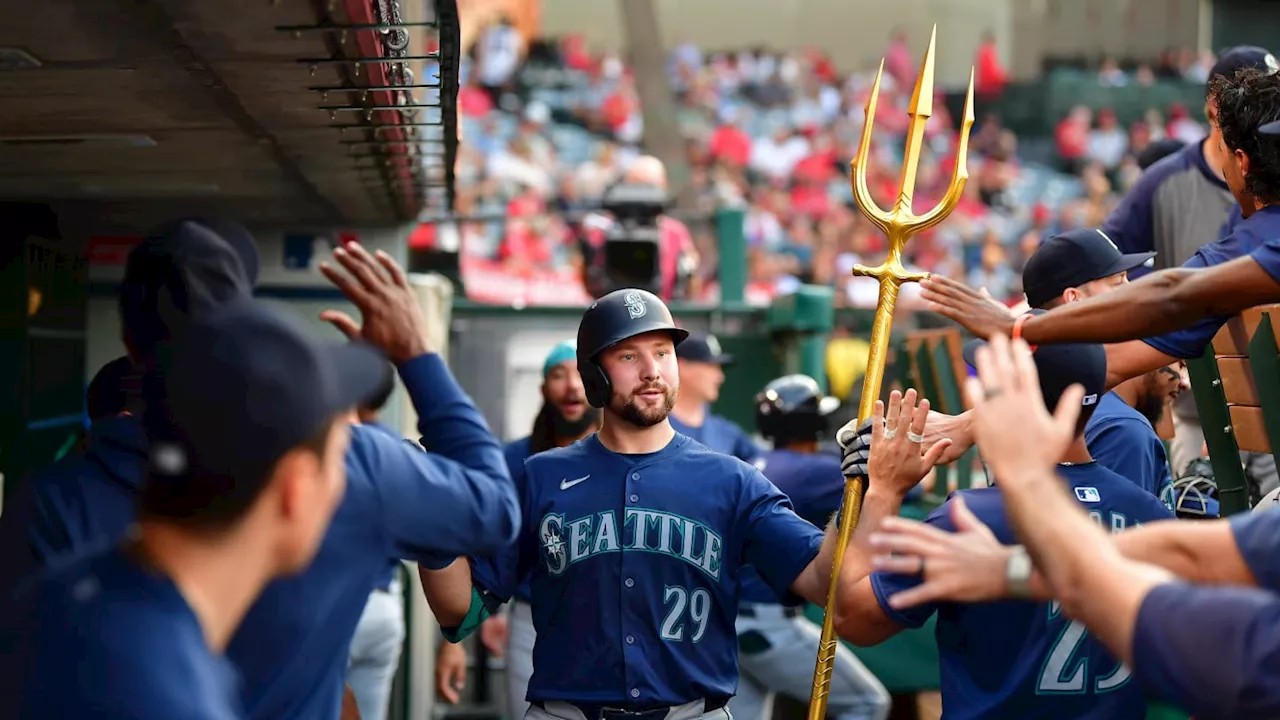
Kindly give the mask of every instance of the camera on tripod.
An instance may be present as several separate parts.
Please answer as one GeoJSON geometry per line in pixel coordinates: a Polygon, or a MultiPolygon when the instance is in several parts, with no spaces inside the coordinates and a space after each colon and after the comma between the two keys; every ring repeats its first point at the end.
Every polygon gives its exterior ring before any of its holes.
{"type": "Polygon", "coordinates": [[[650,185],[618,184],[609,189],[602,199],[602,207],[612,215],[613,221],[604,230],[604,241],[602,251],[602,274],[596,287],[590,289],[596,297],[621,288],[641,288],[660,295],[662,286],[660,257],[661,243],[659,220],[671,201],[664,190],[650,185]]]}

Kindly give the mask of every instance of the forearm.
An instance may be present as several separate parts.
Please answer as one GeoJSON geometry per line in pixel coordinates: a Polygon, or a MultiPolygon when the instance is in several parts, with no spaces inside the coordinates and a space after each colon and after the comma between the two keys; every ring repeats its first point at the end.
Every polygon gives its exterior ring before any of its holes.
{"type": "Polygon", "coordinates": [[[446,627],[455,627],[460,625],[467,616],[473,600],[472,580],[469,562],[465,557],[461,557],[443,569],[433,570],[420,566],[419,571],[420,582],[428,603],[441,626],[446,627]]]}
{"type": "Polygon", "coordinates": [[[1060,306],[1042,315],[1028,317],[1022,326],[1021,336],[1030,344],[1073,342],[1090,343],[1117,343],[1166,333],[1189,325],[1207,314],[1182,292],[1186,283],[1199,271],[1176,268],[1152,273],[1135,282],[1123,285],[1103,295],[1060,306]]]}
{"type": "MultiPolygon", "coordinates": [[[[878,530],[885,518],[897,516],[901,510],[902,496],[892,492],[878,491],[872,486],[865,494],[856,528],[854,528],[840,571],[839,583],[841,590],[837,595],[838,613],[839,607],[852,599],[853,594],[845,591],[869,576],[873,568],[871,561],[874,551],[870,543],[870,536],[878,530]]],[[[822,567],[831,568],[833,564],[828,560],[822,567]]],[[[834,550],[835,543],[833,538],[830,549],[834,550]]]]}

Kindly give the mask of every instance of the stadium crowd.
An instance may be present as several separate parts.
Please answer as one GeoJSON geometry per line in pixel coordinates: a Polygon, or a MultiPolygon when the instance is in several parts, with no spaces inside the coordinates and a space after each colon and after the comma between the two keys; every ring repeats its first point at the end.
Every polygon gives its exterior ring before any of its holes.
{"type": "MultiPolygon", "coordinates": [[[[667,67],[700,217],[725,203],[745,207],[749,254],[748,300],[763,302],[804,282],[843,286],[836,296],[840,306],[871,307],[876,301],[876,282],[848,275],[854,263],[875,264],[882,260],[886,240],[855,208],[849,182],[849,160],[856,152],[876,65],[842,75],[821,51],[775,52],[760,49],[713,53],[683,42],[670,51],[667,67]]],[[[571,211],[592,206],[637,152],[644,122],[632,69],[616,54],[590,52],[581,36],[526,44],[513,27],[500,23],[483,32],[464,66],[460,103],[465,141],[461,151],[458,214],[486,218],[459,227],[463,258],[524,277],[576,268],[581,261],[571,211]]],[[[999,94],[1007,80],[988,37],[977,52],[979,111],[969,151],[970,182],[950,221],[910,243],[907,261],[913,267],[961,278],[1010,303],[1019,297],[1022,265],[1048,233],[1100,224],[1139,173],[1142,154],[1158,141],[1195,142],[1206,133],[1197,111],[1180,104],[1151,109],[1125,129],[1110,109],[1075,108],[1053,128],[1053,157],[1040,164],[1019,156],[1019,137],[982,106],[999,94]]],[[[888,44],[868,174],[873,196],[886,208],[892,202],[901,170],[901,142],[918,60],[900,31],[888,44]]],[[[940,92],[916,183],[915,207],[930,208],[946,189],[955,159],[958,131],[940,92]]],[[[1110,59],[1095,71],[1101,88],[1166,80],[1200,81],[1213,57],[1170,51],[1154,63],[1125,71],[1110,59]]],[[[687,219],[700,261],[688,294],[694,299],[716,299],[716,243],[711,223],[687,219]]],[[[907,308],[917,296],[912,288],[903,294],[907,308]]]]}

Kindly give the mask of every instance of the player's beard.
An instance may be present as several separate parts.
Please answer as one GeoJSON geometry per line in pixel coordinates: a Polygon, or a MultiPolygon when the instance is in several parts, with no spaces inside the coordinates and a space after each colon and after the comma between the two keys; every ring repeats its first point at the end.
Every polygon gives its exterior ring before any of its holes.
{"type": "Polygon", "coordinates": [[[1137,399],[1135,409],[1151,423],[1153,427],[1159,424],[1163,417],[1165,409],[1164,396],[1153,393],[1147,393],[1137,399]]]}
{"type": "Polygon", "coordinates": [[[651,427],[665,420],[674,406],[677,389],[664,385],[647,385],[637,389],[632,395],[625,397],[616,392],[611,397],[609,408],[613,413],[634,426],[644,428],[651,427]],[[663,402],[654,407],[646,407],[641,405],[638,396],[640,392],[656,389],[661,390],[664,396],[663,402]]]}

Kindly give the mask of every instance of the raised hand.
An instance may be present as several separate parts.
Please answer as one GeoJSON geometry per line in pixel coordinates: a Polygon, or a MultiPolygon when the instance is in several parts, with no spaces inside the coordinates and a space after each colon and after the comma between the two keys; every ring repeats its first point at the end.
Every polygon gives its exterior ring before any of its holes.
{"type": "Polygon", "coordinates": [[[905,394],[895,390],[890,395],[888,408],[880,400],[876,403],[871,425],[872,434],[867,466],[871,485],[903,496],[919,483],[938,462],[951,441],[944,438],[935,442],[926,449],[922,445],[925,439],[923,433],[929,410],[929,402],[924,398],[916,405],[917,392],[910,388],[905,394]]]}
{"type": "Polygon", "coordinates": [[[976,291],[954,280],[941,276],[932,274],[921,282],[922,291],[921,296],[928,304],[927,308],[960,324],[976,336],[984,338],[997,334],[1006,336],[1011,335],[1015,317],[1008,308],[986,294],[976,291]]]}
{"type": "Polygon", "coordinates": [[[967,508],[960,494],[949,503],[950,518],[956,530],[950,533],[918,521],[897,517],[886,518],[878,531],[868,538],[876,553],[872,559],[874,569],[894,573],[921,576],[921,584],[889,597],[890,606],[899,609],[940,601],[975,602],[1000,599],[1006,596],[1006,569],[1011,549],[1000,543],[986,526],[967,508]]]}
{"type": "Polygon", "coordinates": [[[1010,341],[1002,335],[994,335],[988,343],[976,351],[975,361],[978,377],[968,379],[966,388],[974,410],[973,430],[984,459],[1002,485],[1007,485],[1051,471],[1075,437],[1075,426],[1084,392],[1080,384],[1073,385],[1063,393],[1053,415],[1045,407],[1031,348],[1022,340],[1010,341]]]}
{"type": "Polygon", "coordinates": [[[361,311],[363,326],[344,313],[336,310],[324,310],[319,317],[332,324],[351,339],[361,339],[383,350],[394,363],[402,363],[427,352],[427,323],[420,305],[401,267],[386,253],[379,251],[371,255],[357,243],[350,243],[344,247],[334,248],[334,259],[347,273],[342,272],[326,262],[320,264],[320,271],[361,311]]]}

